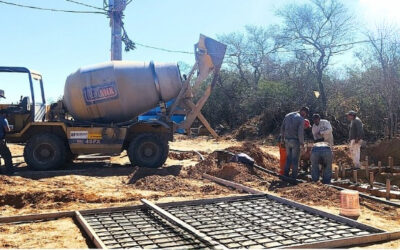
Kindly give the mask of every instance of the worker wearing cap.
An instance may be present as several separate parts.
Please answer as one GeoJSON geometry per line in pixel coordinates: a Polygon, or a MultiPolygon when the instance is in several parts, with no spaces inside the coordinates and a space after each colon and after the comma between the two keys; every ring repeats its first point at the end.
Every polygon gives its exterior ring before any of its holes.
{"type": "Polygon", "coordinates": [[[350,151],[351,156],[355,168],[359,168],[360,166],[360,151],[364,134],[362,121],[357,117],[357,113],[354,111],[350,111],[346,114],[347,118],[350,123],[349,131],[350,151]]]}
{"type": "Polygon", "coordinates": [[[308,116],[309,110],[307,107],[303,107],[297,112],[293,112],[286,115],[283,121],[281,128],[281,139],[282,143],[285,143],[286,153],[286,162],[284,172],[284,176],[289,176],[290,169],[292,165],[292,178],[297,178],[298,172],[298,168],[301,150],[304,146],[304,119],[308,116]]]}
{"type": "Polygon", "coordinates": [[[312,118],[313,120],[312,132],[313,136],[315,142],[322,142],[322,141],[326,142],[330,145],[328,146],[332,146],[334,145],[334,141],[332,131],[332,127],[329,121],[324,119],[321,119],[319,114],[314,114],[312,118]]]}
{"type": "Polygon", "coordinates": [[[330,184],[331,183],[332,173],[332,164],[333,156],[331,148],[328,142],[318,142],[314,144],[314,145],[311,152],[311,162],[312,166],[311,171],[312,181],[315,182],[319,181],[320,177],[320,172],[322,171],[323,172],[322,183],[326,184],[330,184]],[[322,166],[321,171],[320,170],[320,165],[322,166]]]}
{"type": "MultiPolygon", "coordinates": [[[[4,159],[6,168],[5,172],[1,171],[7,174],[12,174],[14,173],[14,169],[12,161],[12,156],[10,151],[6,143],[5,137],[6,133],[10,131],[10,128],[7,120],[5,116],[5,110],[4,109],[0,110],[0,124],[1,128],[0,129],[0,154],[3,159],[4,159]]],[[[5,98],[4,91],[0,89],[0,96],[1,98],[5,98]]]]}

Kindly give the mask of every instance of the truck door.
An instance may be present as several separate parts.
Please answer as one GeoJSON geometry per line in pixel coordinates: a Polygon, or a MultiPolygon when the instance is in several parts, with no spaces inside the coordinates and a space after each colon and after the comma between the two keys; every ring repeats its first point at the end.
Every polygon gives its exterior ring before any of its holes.
{"type": "Polygon", "coordinates": [[[46,112],[46,105],[44,93],[43,89],[43,85],[42,76],[32,71],[31,71],[33,92],[32,96],[34,99],[34,120],[35,122],[39,122],[44,121],[46,112]]]}

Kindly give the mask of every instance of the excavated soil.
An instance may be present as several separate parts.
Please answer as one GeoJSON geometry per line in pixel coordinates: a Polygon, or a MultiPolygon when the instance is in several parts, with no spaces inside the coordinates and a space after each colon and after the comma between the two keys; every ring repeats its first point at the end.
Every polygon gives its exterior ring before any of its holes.
{"type": "Polygon", "coordinates": [[[350,156],[349,147],[346,145],[342,145],[338,146],[334,146],[333,149],[334,159],[334,163],[338,164],[342,164],[342,165],[347,167],[352,166],[352,160],[350,156]]]}
{"type": "Polygon", "coordinates": [[[281,196],[285,198],[295,200],[295,201],[311,205],[339,206],[340,206],[340,191],[334,188],[324,185],[320,183],[302,183],[295,186],[293,186],[276,189],[276,192],[281,196]]]}
{"type": "Polygon", "coordinates": [[[400,165],[400,139],[395,139],[387,140],[378,142],[372,145],[368,145],[366,149],[362,150],[362,159],[364,159],[366,155],[367,156],[368,156],[370,161],[376,164],[380,160],[384,166],[388,166],[389,165],[388,160],[389,156],[393,157],[394,163],[394,165],[400,165]]]}
{"type": "Polygon", "coordinates": [[[188,152],[171,151],[168,156],[169,159],[178,160],[184,160],[193,159],[199,156],[194,152],[186,151],[188,152]]]}
{"type": "Polygon", "coordinates": [[[274,156],[268,153],[264,152],[263,151],[259,146],[253,143],[248,142],[244,142],[242,146],[236,146],[227,148],[226,150],[235,153],[245,153],[247,154],[254,159],[256,164],[264,168],[275,171],[279,171],[279,160],[274,156]]]}

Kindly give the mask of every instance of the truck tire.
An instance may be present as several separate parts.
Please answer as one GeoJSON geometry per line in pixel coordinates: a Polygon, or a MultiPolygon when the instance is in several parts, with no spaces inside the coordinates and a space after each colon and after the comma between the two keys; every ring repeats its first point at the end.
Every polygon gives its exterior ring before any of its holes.
{"type": "Polygon", "coordinates": [[[55,169],[63,166],[66,162],[66,147],[64,143],[61,138],[52,134],[39,134],[32,137],[27,143],[24,149],[24,157],[28,167],[34,170],[46,170],[55,169]]]}
{"type": "Polygon", "coordinates": [[[155,168],[162,167],[168,157],[169,147],[167,140],[156,134],[146,133],[138,136],[133,139],[130,144],[128,150],[128,155],[131,162],[133,166],[145,167],[150,168],[155,168]]]}

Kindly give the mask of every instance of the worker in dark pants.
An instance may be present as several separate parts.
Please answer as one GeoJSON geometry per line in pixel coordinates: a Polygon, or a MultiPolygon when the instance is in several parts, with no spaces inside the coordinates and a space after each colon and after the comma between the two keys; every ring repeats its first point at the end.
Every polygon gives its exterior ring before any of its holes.
{"type": "MultiPolygon", "coordinates": [[[[1,156],[4,160],[6,169],[1,171],[2,174],[12,175],[15,171],[12,160],[12,156],[10,151],[7,145],[5,138],[6,133],[10,131],[10,128],[7,120],[5,116],[5,110],[3,109],[4,110],[0,110],[0,126],[1,124],[0,133],[0,154],[1,156]]],[[[4,95],[4,91],[0,89],[0,97],[5,98],[4,95]]]]}
{"type": "Polygon", "coordinates": [[[304,119],[308,116],[309,110],[307,107],[303,107],[297,112],[293,112],[286,115],[283,121],[281,128],[281,141],[285,144],[286,152],[286,162],[284,171],[284,175],[289,178],[289,172],[292,167],[292,173],[290,177],[296,179],[298,174],[298,169],[301,152],[301,148],[304,148],[304,119]]]}
{"type": "Polygon", "coordinates": [[[315,182],[319,181],[320,177],[320,173],[322,170],[323,175],[322,179],[322,183],[326,184],[330,184],[331,183],[332,173],[332,164],[333,156],[331,148],[327,142],[317,142],[319,143],[315,143],[312,149],[311,154],[311,159],[312,167],[311,171],[312,181],[315,182]],[[320,165],[322,165],[322,168],[320,172],[320,169],[320,165]]]}

